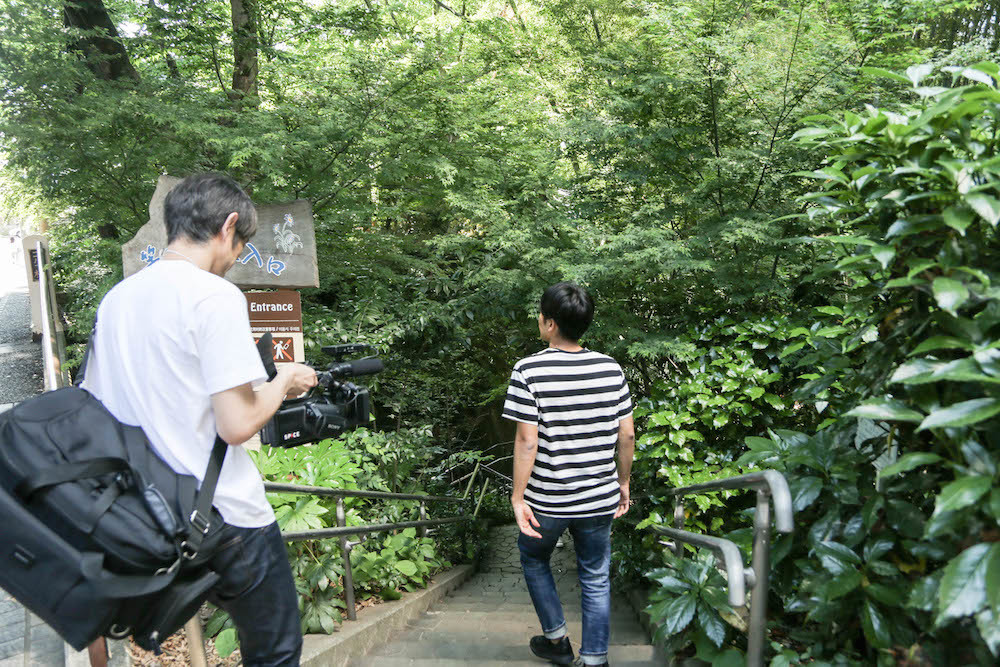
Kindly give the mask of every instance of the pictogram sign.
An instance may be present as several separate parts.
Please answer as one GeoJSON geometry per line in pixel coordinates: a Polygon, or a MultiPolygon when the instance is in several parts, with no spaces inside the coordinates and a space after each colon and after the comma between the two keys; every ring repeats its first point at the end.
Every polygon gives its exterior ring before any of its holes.
{"type": "Polygon", "coordinates": [[[246,292],[251,330],[256,343],[262,334],[269,332],[272,334],[272,348],[273,358],[276,363],[289,362],[304,362],[304,357],[301,309],[301,300],[298,291],[280,290],[269,292],[246,292]]]}

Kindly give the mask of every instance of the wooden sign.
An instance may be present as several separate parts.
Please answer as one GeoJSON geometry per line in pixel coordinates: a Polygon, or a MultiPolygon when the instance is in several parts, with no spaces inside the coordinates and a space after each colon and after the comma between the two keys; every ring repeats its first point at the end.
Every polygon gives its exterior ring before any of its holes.
{"type": "MultiPolygon", "coordinates": [[[[311,205],[307,200],[298,200],[288,203],[257,206],[258,230],[247,244],[243,253],[225,277],[242,288],[295,288],[319,286],[316,246],[311,205]]],[[[159,180],[149,206],[150,219],[122,249],[124,277],[126,277],[159,260],[166,245],[167,234],[163,216],[163,205],[168,192],[182,180],[164,175],[159,180]]]]}

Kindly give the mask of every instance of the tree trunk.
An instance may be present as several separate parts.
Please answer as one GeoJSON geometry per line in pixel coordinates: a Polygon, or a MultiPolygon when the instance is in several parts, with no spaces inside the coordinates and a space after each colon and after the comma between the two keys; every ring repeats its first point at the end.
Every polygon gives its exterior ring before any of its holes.
{"type": "Polygon", "coordinates": [[[234,92],[253,106],[257,106],[258,84],[258,36],[257,19],[258,7],[257,0],[230,0],[232,12],[234,64],[232,88],[234,92]]]}
{"type": "Polygon", "coordinates": [[[97,78],[108,81],[126,78],[139,81],[139,75],[132,65],[115,27],[102,0],[73,0],[64,4],[63,11],[64,25],[69,28],[80,29],[89,33],[72,44],[70,48],[81,53],[88,67],[97,78]]]}

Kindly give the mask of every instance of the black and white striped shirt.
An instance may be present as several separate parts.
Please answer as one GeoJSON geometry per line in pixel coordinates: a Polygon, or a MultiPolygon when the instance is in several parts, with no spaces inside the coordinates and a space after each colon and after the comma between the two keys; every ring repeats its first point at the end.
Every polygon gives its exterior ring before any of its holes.
{"type": "Polygon", "coordinates": [[[611,514],[615,512],[620,496],[615,459],[619,421],[632,414],[632,404],[628,386],[619,364],[608,356],[585,349],[573,352],[549,348],[516,362],[513,370],[503,410],[505,418],[538,426],[538,452],[524,497],[527,505],[540,514],[569,518],[579,518],[611,514]]]}

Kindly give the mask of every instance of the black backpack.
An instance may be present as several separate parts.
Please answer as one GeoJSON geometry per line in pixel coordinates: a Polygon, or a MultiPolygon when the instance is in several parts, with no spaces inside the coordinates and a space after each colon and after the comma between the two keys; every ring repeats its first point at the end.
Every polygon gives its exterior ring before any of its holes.
{"type": "Polygon", "coordinates": [[[77,651],[101,636],[121,638],[131,635],[140,647],[158,652],[161,643],[194,615],[220,577],[208,565],[221,537],[222,519],[211,503],[228,445],[217,436],[200,492],[195,477],[176,473],[154,452],[141,428],[122,424],[93,396],[77,386],[52,391],[25,401],[0,416],[0,586],[49,625],[77,651]]]}

